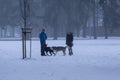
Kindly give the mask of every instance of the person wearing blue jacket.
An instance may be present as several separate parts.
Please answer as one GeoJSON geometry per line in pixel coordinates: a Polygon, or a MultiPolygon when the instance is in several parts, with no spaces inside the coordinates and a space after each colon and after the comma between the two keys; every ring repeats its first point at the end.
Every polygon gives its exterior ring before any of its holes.
{"type": "Polygon", "coordinates": [[[45,29],[42,29],[42,31],[39,35],[41,46],[41,56],[46,56],[44,50],[44,45],[46,44],[47,36],[45,32],[45,29]]]}

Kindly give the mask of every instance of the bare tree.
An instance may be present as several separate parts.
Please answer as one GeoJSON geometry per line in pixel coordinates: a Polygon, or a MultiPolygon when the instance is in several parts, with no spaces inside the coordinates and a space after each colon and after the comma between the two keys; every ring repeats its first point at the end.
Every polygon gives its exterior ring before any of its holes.
{"type": "Polygon", "coordinates": [[[28,18],[30,15],[30,5],[29,0],[19,0],[20,4],[21,18],[22,16],[24,26],[22,27],[26,28],[27,26],[28,18]]]}
{"type": "Polygon", "coordinates": [[[18,1],[14,0],[9,1],[11,0],[0,0],[0,18],[1,16],[0,21],[1,30],[0,34],[1,32],[1,37],[8,37],[7,33],[8,33],[7,31],[9,31],[9,38],[10,37],[14,37],[15,35],[15,27],[18,25],[19,21],[19,15],[18,17],[19,13],[18,6],[17,7],[18,1]],[[11,32],[10,30],[6,30],[9,28],[6,26],[10,26],[11,28],[11,32]]]}

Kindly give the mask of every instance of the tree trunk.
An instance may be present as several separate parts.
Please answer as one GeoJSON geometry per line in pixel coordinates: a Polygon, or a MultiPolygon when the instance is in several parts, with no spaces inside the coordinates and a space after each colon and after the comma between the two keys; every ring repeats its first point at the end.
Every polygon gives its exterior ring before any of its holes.
{"type": "Polygon", "coordinates": [[[107,13],[106,9],[107,11],[106,4],[107,3],[104,3],[103,8],[103,23],[104,27],[105,31],[104,29],[105,33],[105,39],[108,39],[108,26],[107,23],[108,25],[107,20],[107,13]]]}
{"type": "Polygon", "coordinates": [[[86,38],[86,24],[84,24],[83,29],[83,38],[86,38]]]}
{"type": "Polygon", "coordinates": [[[94,1],[93,14],[93,33],[94,39],[97,39],[96,30],[96,2],[94,1]]]}
{"type": "Polygon", "coordinates": [[[58,34],[58,15],[57,13],[54,19],[53,28],[54,26],[53,30],[54,28],[53,32],[54,30],[54,40],[57,40],[58,34]]]}
{"type": "Polygon", "coordinates": [[[58,31],[56,25],[54,28],[54,40],[57,40],[58,36],[58,31]]]}
{"type": "Polygon", "coordinates": [[[68,18],[67,22],[68,20],[67,25],[66,33],[67,32],[73,32],[72,23],[71,19],[72,21],[71,16],[71,14],[69,12],[68,16],[67,20],[68,18]]]}
{"type": "Polygon", "coordinates": [[[14,36],[15,34],[15,27],[12,27],[11,32],[11,37],[16,37],[14,36]]]}
{"type": "Polygon", "coordinates": [[[80,27],[77,27],[76,31],[77,33],[77,37],[79,37],[80,33],[80,27]]]}
{"type": "Polygon", "coordinates": [[[2,30],[0,26],[0,39],[2,36],[2,30]]]}

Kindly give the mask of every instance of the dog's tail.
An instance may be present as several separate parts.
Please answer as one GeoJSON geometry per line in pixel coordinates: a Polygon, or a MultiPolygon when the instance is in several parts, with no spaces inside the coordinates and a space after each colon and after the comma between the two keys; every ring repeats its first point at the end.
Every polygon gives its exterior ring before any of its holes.
{"type": "Polygon", "coordinates": [[[66,45],[65,48],[66,48],[70,47],[66,45]]]}

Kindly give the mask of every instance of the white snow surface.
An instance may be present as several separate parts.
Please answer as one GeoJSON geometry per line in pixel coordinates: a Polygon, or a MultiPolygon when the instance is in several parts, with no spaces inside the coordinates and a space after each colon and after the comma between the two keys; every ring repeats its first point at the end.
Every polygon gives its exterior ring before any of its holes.
{"type": "MultiPolygon", "coordinates": [[[[68,49],[66,52],[67,53],[64,57],[62,52],[58,52],[56,56],[40,56],[40,42],[38,41],[32,41],[32,58],[29,58],[29,41],[27,44],[27,58],[23,60],[22,57],[22,41],[0,41],[0,80],[120,80],[120,39],[109,39],[105,40],[103,39],[100,39],[96,40],[74,40],[73,53],[74,53],[73,56],[69,56],[68,53],[68,49]]],[[[66,46],[65,44],[65,40],[47,40],[48,47],[49,46],[66,46]]]]}

